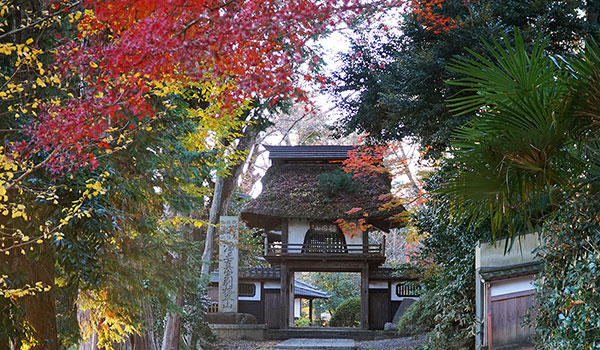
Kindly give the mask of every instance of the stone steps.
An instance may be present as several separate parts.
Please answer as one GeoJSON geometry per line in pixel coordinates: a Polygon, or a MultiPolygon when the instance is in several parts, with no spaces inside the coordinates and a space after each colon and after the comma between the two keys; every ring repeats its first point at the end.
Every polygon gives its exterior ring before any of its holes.
{"type": "Polygon", "coordinates": [[[393,331],[381,331],[367,330],[352,328],[340,328],[318,327],[304,327],[302,328],[280,329],[271,329],[267,330],[267,338],[273,340],[283,340],[295,338],[329,339],[341,339],[364,340],[368,340],[383,339],[397,337],[397,332],[393,331]]]}
{"type": "Polygon", "coordinates": [[[277,350],[356,350],[356,345],[354,340],[350,339],[317,339],[297,338],[289,339],[273,347],[277,350]]]}

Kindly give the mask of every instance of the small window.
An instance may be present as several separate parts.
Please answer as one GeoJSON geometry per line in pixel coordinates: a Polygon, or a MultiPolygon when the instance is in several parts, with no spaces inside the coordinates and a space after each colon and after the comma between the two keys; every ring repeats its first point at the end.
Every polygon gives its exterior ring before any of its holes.
{"type": "Polygon", "coordinates": [[[256,294],[256,285],[252,283],[242,283],[238,284],[238,295],[242,297],[254,297],[256,294]]]}
{"type": "Polygon", "coordinates": [[[420,295],[420,287],[418,284],[412,283],[398,283],[396,286],[396,296],[401,297],[416,297],[420,295]]]}

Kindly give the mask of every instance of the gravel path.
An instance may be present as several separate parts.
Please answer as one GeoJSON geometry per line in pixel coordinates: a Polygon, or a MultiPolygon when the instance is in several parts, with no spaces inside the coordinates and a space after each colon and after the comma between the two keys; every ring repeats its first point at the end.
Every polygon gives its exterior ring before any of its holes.
{"type": "MultiPolygon", "coordinates": [[[[412,350],[425,341],[425,337],[408,337],[406,338],[398,338],[369,341],[358,341],[356,342],[358,350],[412,350]]],[[[214,343],[212,350],[273,350],[275,345],[281,341],[242,341],[222,340],[215,344],[214,343]]]]}

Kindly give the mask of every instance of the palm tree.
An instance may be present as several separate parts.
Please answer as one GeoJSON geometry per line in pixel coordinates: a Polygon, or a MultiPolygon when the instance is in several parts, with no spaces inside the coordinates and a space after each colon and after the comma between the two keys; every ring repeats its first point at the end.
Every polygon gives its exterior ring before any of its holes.
{"type": "Polygon", "coordinates": [[[598,170],[600,148],[595,141],[598,135],[600,119],[600,49],[594,40],[589,40],[581,52],[569,58],[548,55],[545,51],[546,41],[538,39],[530,51],[526,50],[523,40],[517,31],[512,45],[506,35],[501,42],[484,43],[489,51],[489,59],[470,50],[471,58],[457,58],[449,68],[465,77],[448,83],[464,88],[459,95],[449,100],[450,106],[457,115],[476,111],[476,116],[471,122],[457,130],[446,161],[453,165],[447,184],[441,191],[450,214],[458,220],[482,222],[489,218],[495,238],[508,232],[508,238],[514,238],[516,233],[531,232],[548,218],[575,191],[589,189],[598,170]]]}

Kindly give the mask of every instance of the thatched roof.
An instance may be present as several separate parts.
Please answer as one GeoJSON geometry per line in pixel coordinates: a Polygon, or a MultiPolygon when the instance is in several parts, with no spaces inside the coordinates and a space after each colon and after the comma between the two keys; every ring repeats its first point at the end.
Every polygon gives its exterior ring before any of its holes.
{"type": "Polygon", "coordinates": [[[288,163],[286,164],[276,164],[270,167],[263,178],[263,189],[261,194],[246,205],[242,210],[241,217],[249,226],[268,229],[276,227],[280,224],[282,218],[303,218],[315,220],[334,221],[340,218],[349,219],[358,219],[366,216],[368,222],[379,228],[387,231],[394,225],[388,220],[391,216],[404,210],[398,207],[393,213],[378,210],[384,202],[379,199],[381,195],[388,194],[391,186],[389,178],[385,175],[374,177],[362,177],[356,180],[359,184],[358,191],[351,193],[343,191],[338,191],[328,196],[319,185],[319,175],[341,169],[341,163],[325,163],[321,164],[305,163],[288,163]],[[355,213],[347,214],[352,208],[363,208],[355,213]]]}
{"type": "Polygon", "coordinates": [[[285,160],[342,160],[348,158],[348,152],[356,148],[353,146],[339,146],[323,145],[301,146],[280,146],[262,145],[269,153],[269,158],[275,162],[285,160]]]}

